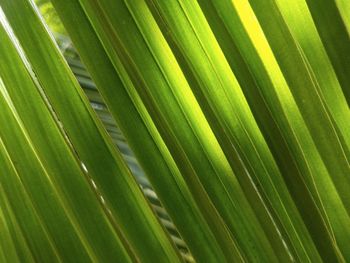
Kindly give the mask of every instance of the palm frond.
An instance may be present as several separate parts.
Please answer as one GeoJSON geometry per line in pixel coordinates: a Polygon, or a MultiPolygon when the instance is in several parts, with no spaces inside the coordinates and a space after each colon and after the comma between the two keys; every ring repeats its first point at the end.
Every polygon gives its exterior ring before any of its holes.
{"type": "Polygon", "coordinates": [[[0,261],[9,262],[235,262],[350,262],[350,179],[350,122],[349,99],[350,75],[350,21],[347,1],[283,0],[203,0],[193,1],[171,0],[51,0],[75,48],[71,48],[65,37],[59,37],[60,49],[32,0],[0,0],[0,5],[5,15],[1,17],[0,34],[0,214],[0,261]]]}

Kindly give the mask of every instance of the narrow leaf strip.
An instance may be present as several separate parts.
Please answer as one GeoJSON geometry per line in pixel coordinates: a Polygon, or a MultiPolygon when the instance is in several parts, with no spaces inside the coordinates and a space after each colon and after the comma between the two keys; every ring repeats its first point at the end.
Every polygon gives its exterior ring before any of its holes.
{"type": "MultiPolygon", "coordinates": [[[[324,46],[336,73],[339,81],[343,89],[344,95],[350,105],[350,43],[349,17],[349,3],[341,5],[339,6],[345,8],[341,13],[336,1],[319,0],[304,0],[306,1],[324,46]],[[342,14],[345,19],[342,19],[342,14]]],[[[342,4],[340,0],[338,4],[342,4]]]]}
{"type": "MultiPolygon", "coordinates": [[[[86,243],[79,230],[66,210],[58,194],[55,190],[46,172],[43,168],[32,147],[15,118],[11,113],[11,109],[7,106],[3,96],[0,96],[0,103],[1,107],[0,118],[0,135],[3,142],[1,149],[2,153],[2,162],[6,161],[5,166],[1,166],[5,173],[9,175],[8,183],[11,180],[20,180],[23,184],[25,190],[29,195],[35,207],[41,222],[47,229],[48,234],[54,245],[55,250],[50,249],[50,243],[41,237],[42,231],[38,231],[39,237],[32,236],[34,244],[39,241],[43,242],[41,247],[37,246],[33,252],[35,256],[43,255],[46,260],[57,261],[56,249],[60,259],[70,262],[71,257],[78,258],[83,261],[90,262],[95,257],[90,248],[86,243]],[[41,252],[43,247],[47,248],[41,252]],[[7,160],[3,158],[7,155],[7,160]]],[[[13,200],[12,207],[19,206],[13,200]]],[[[11,189],[7,183],[3,188],[11,189]]],[[[17,202],[21,203],[21,199],[17,197],[17,202]]],[[[22,213],[26,212],[27,208],[22,208],[25,210],[22,213]]],[[[20,221],[22,218],[16,218],[20,221]]],[[[24,224],[28,223],[23,221],[24,224]]]]}
{"type": "MultiPolygon", "coordinates": [[[[85,178],[77,160],[74,157],[68,145],[65,141],[43,100],[15,49],[11,43],[9,38],[1,34],[3,46],[0,50],[2,61],[6,67],[0,66],[0,74],[3,78],[9,96],[16,110],[17,118],[19,118],[26,131],[39,162],[43,167],[48,179],[57,193],[66,211],[72,222],[78,229],[80,237],[86,246],[91,246],[97,258],[102,259],[125,257],[126,261],[128,258],[125,251],[111,225],[94,192],[85,178]],[[6,49],[6,55],[2,52],[6,49]]],[[[4,139],[6,145],[8,141],[4,139]]],[[[7,118],[11,118],[9,114],[7,118]]]]}
{"type": "MultiPolygon", "coordinates": [[[[100,37],[115,66],[120,72],[125,68],[135,87],[129,87],[130,93],[135,88],[145,105],[176,161],[181,168],[184,178],[189,183],[188,168],[186,172],[185,165],[194,170],[234,237],[240,236],[240,240],[248,247],[254,242],[258,250],[268,258],[274,259],[275,255],[240,188],[228,164],[209,127],[170,50],[156,25],[147,7],[142,3],[127,4],[132,16],[128,15],[125,10],[125,4],[111,1],[102,1],[100,5],[91,1],[80,1],[92,22],[97,33],[101,32],[100,37]],[[244,224],[248,217],[254,223],[249,226],[244,224]],[[112,27],[108,28],[108,23],[111,23],[112,27]],[[180,125],[174,123],[175,118],[180,125]],[[236,207],[242,205],[242,210],[236,207]],[[251,226],[257,227],[252,231],[251,226]]],[[[195,196],[199,201],[199,196],[195,196]]]]}
{"type": "MultiPolygon", "coordinates": [[[[218,243],[225,247],[226,239],[216,239],[220,234],[220,230],[214,231],[208,225],[192,197],[170,154],[138,96],[134,96],[132,101],[117,74],[114,67],[80,6],[76,1],[53,1],[54,5],[82,58],[118,125],[124,133],[130,146],[134,151],[141,165],[145,171],[163,204],[172,218],[195,258],[199,262],[214,262],[226,260],[218,243]],[[79,28],[74,26],[78,20],[79,28]]],[[[132,84],[124,79],[126,85],[132,84]]],[[[215,220],[213,224],[218,224],[219,220],[215,220]]]]}
{"type": "MultiPolygon", "coordinates": [[[[309,165],[304,152],[308,152],[308,159],[316,154],[310,152],[309,148],[313,144],[303,121],[290,93],[287,85],[282,75],[266,40],[249,4],[239,1],[211,1],[201,0],[200,4],[231,66],[239,81],[261,130],[273,154],[285,181],[304,222],[303,223],[293,215],[296,228],[303,232],[301,240],[310,258],[314,260],[318,257],[313,242],[319,247],[323,247],[318,251],[327,256],[334,254],[332,247],[333,242],[329,224],[312,177],[309,165]],[[312,242],[305,231],[304,223],[313,238],[312,242]],[[305,143],[300,145],[300,140],[305,143]]],[[[320,168],[319,159],[316,167],[320,168]]],[[[314,173],[319,175],[320,169],[314,173]]],[[[324,168],[322,172],[328,176],[324,168]]],[[[298,245],[294,241],[292,245],[298,245]]]]}
{"type": "Polygon", "coordinates": [[[112,144],[90,106],[86,98],[57,48],[48,34],[44,26],[29,1],[0,1],[15,33],[19,40],[47,97],[54,109],[77,153],[79,158],[85,166],[96,187],[103,197],[113,217],[139,258],[147,263],[158,259],[167,259],[176,262],[178,257],[173,245],[155,217],[137,184],[112,144]],[[21,15],[12,10],[22,9],[21,15]]]}

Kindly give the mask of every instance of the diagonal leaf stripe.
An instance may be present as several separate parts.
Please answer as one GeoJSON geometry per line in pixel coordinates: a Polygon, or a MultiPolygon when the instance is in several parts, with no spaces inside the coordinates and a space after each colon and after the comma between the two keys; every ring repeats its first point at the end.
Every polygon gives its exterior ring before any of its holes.
{"type": "Polygon", "coordinates": [[[6,262],[11,260],[14,262],[22,262],[19,260],[30,262],[34,262],[32,255],[26,245],[23,241],[23,236],[21,231],[16,223],[15,219],[10,214],[8,202],[5,198],[2,187],[0,192],[1,196],[0,217],[0,232],[2,237],[0,241],[1,243],[0,248],[1,246],[1,261],[6,262]],[[23,252],[19,254],[17,251],[23,252]]]}
{"type": "Polygon", "coordinates": [[[136,38],[138,31],[130,17],[122,14],[123,4],[101,2],[100,9],[96,3],[92,4],[88,0],[82,4],[97,28],[102,29],[101,24],[110,21],[114,26],[114,31],[101,35],[104,39],[103,43],[120,43],[119,50],[114,49],[110,44],[107,49],[110,55],[117,51],[123,58],[122,62],[126,66],[137,85],[135,87],[145,102],[147,108],[151,113],[152,118],[158,118],[156,124],[168,146],[183,167],[186,161],[190,161],[194,171],[198,174],[203,185],[232,233],[247,239],[242,242],[247,242],[248,237],[251,244],[256,243],[255,247],[261,255],[271,253],[268,257],[273,258],[273,252],[260,226],[256,223],[257,229],[254,230],[247,226],[242,219],[243,213],[252,220],[256,220],[235,178],[231,176],[232,172],[217,143],[213,138],[210,130],[196,105],[190,90],[180,74],[174,63],[168,63],[173,59],[165,42],[161,41],[160,32],[151,26],[153,22],[145,5],[134,5],[137,10],[130,11],[142,13],[140,15],[133,13],[134,17],[147,18],[150,24],[142,23],[136,24],[146,26],[139,31],[145,30],[151,36],[144,42],[142,36],[136,38]],[[104,21],[103,10],[120,10],[120,15],[114,16],[107,14],[104,21]],[[138,46],[144,46],[146,50],[148,44],[149,52],[143,54],[144,58],[137,55],[138,46]],[[166,121],[170,118],[183,119],[182,126],[174,125],[176,123],[166,121]],[[121,26],[123,22],[128,24],[127,30],[136,32],[128,35],[119,31],[126,30],[121,26]],[[129,49],[127,53],[123,54],[123,47],[131,44],[137,42],[134,49],[129,49]],[[101,10],[98,16],[93,14],[94,10],[101,10]],[[233,200],[238,198],[240,202],[234,203],[233,200]],[[115,31],[115,36],[114,40],[110,39],[115,31]],[[179,159],[184,153],[186,159],[179,159]],[[244,209],[238,209],[238,206],[244,206],[244,209]],[[177,137],[171,139],[172,134],[177,137]],[[150,70],[153,74],[147,74],[150,70]],[[153,56],[158,58],[154,61],[153,56]],[[177,145],[172,142],[178,141],[177,145]],[[179,154],[174,154],[175,150],[179,154]]]}
{"type": "MultiPolygon", "coordinates": [[[[210,203],[201,202],[197,205],[202,207],[213,233],[209,229],[191,196],[188,188],[185,184],[174,161],[155,128],[153,122],[150,118],[139,98],[135,93],[131,93],[129,98],[128,93],[121,88],[122,84],[116,74],[115,70],[81,8],[76,2],[68,1],[54,1],[54,4],[70,32],[84,61],[89,69],[119,126],[124,131],[130,145],[133,149],[141,164],[147,173],[161,200],[176,224],[183,237],[187,242],[192,252],[197,260],[206,262],[219,260],[223,255],[217,247],[213,234],[215,235],[224,250],[228,247],[228,252],[233,253],[230,242],[225,229],[214,211],[213,214],[210,203]],[[99,64],[90,56],[91,45],[98,58],[99,64]],[[79,17],[80,29],[70,26],[79,17]],[[84,37],[89,39],[87,46],[81,37],[82,31],[84,37]],[[111,83],[121,83],[117,90],[111,83]],[[105,77],[104,72],[109,72],[105,77]],[[135,101],[135,106],[131,100],[135,101]],[[151,157],[152,162],[148,161],[151,157]]],[[[193,178],[192,191],[202,191],[195,178],[193,178]]],[[[129,80],[124,78],[125,84],[132,85],[129,80]]]]}
{"type": "MultiPolygon", "coordinates": [[[[254,87],[253,81],[248,82],[249,73],[240,71],[241,65],[237,65],[237,59],[230,62],[232,68],[243,76],[238,75],[244,91],[249,101],[262,130],[266,136],[284,177],[296,201],[304,219],[314,238],[316,244],[330,248],[330,236],[319,238],[319,233],[325,233],[323,219],[321,218],[317,208],[313,209],[315,203],[310,196],[309,190],[315,193],[313,197],[317,202],[318,196],[312,177],[305,189],[300,188],[304,185],[305,178],[301,178],[297,182],[297,173],[300,176],[309,174],[308,167],[303,165],[300,158],[304,156],[304,160],[310,163],[312,154],[305,155],[297,148],[298,144],[305,142],[307,132],[305,125],[297,125],[297,120],[302,122],[301,117],[297,115],[298,111],[289,99],[288,90],[283,91],[282,87],[286,84],[283,79],[283,75],[279,74],[279,69],[277,63],[273,62],[273,54],[269,50],[269,46],[264,40],[264,36],[259,30],[259,26],[254,19],[253,14],[248,5],[234,5],[228,1],[223,1],[210,6],[207,1],[203,1],[202,5],[207,14],[212,16],[216,23],[222,21],[227,29],[227,31],[221,30],[221,35],[218,35],[218,39],[222,39],[220,45],[226,45],[226,52],[227,58],[234,52],[239,52],[236,57],[241,53],[259,86],[254,87]],[[300,138],[292,144],[287,142],[296,135],[300,138]],[[275,99],[274,90],[273,86],[275,86],[279,99],[275,99]],[[242,19],[247,16],[252,17],[251,21],[242,19]],[[213,12],[209,13],[209,8],[213,10],[217,9],[217,13],[213,12]],[[283,149],[282,147],[286,142],[290,145],[283,149]],[[237,50],[232,49],[232,45],[237,45],[237,50]],[[288,131],[290,137],[284,137],[288,131]],[[291,150],[292,155],[288,156],[287,153],[291,150]],[[284,109],[279,108],[281,102],[284,109]],[[310,213],[315,215],[311,218],[309,217],[310,213]],[[237,13],[237,18],[231,15],[237,13]],[[298,151],[298,154],[293,154],[293,151],[298,151]],[[265,115],[261,110],[265,108],[265,115]],[[241,12],[242,18],[238,16],[241,12]],[[284,132],[279,135],[280,131],[284,132]],[[257,102],[260,107],[257,107],[257,102]]],[[[217,32],[218,26],[211,22],[211,26],[215,26],[214,32],[217,32]]],[[[311,148],[303,146],[304,149],[311,148]]],[[[327,250],[321,249],[323,253],[327,250]]],[[[325,170],[322,173],[327,174],[325,170]]]]}
{"type": "MultiPolygon", "coordinates": [[[[11,108],[5,104],[5,96],[2,97],[2,120],[8,119],[9,123],[2,130],[5,145],[13,162],[20,156],[33,156],[33,162],[37,164],[38,180],[46,184],[47,191],[52,190],[55,202],[51,204],[51,210],[55,211],[56,207],[62,206],[61,215],[67,214],[66,224],[76,229],[76,237],[72,241],[82,240],[76,244],[81,243],[91,259],[98,258],[128,257],[120,242],[108,221],[106,216],[96,198],[87,198],[94,195],[74,157],[54,123],[33,82],[17,54],[14,46],[10,44],[10,40],[2,28],[1,33],[2,42],[6,48],[6,54],[3,53],[4,49],[0,50],[2,61],[1,65],[7,65],[6,69],[2,68],[1,72],[5,86],[17,85],[9,80],[15,79],[21,83],[22,89],[9,89],[9,94],[18,113],[17,119],[21,120],[26,127],[26,132],[22,131],[19,120],[16,124],[16,115],[10,115],[11,108]],[[99,236],[108,240],[96,242],[97,246],[106,243],[113,246],[109,248],[105,245],[95,249],[100,255],[93,254],[89,242],[97,238],[102,231],[107,234],[99,236]],[[21,139],[24,143],[28,139],[27,151],[33,151],[32,155],[20,151],[17,155],[15,151],[21,149],[7,143],[20,143],[21,139]],[[17,141],[7,139],[12,129],[19,132],[17,141]],[[72,194],[79,192],[79,198],[72,198],[72,194]],[[51,142],[61,147],[50,147],[51,142]],[[114,254],[108,254],[107,251],[118,251],[114,254]],[[39,120],[34,117],[37,112],[43,112],[37,116],[39,120]],[[16,102],[25,101],[19,107],[16,102]],[[65,190],[60,189],[63,185],[65,190]],[[119,248],[113,244],[118,244],[119,248]]],[[[17,168],[20,176],[27,176],[26,180],[31,196],[35,190],[35,180],[30,181],[30,171],[20,171],[27,166],[23,164],[17,168]]],[[[66,249],[69,245],[79,254],[81,250],[63,239],[64,235],[60,234],[62,241],[61,245],[66,249]]],[[[39,203],[41,199],[36,199],[35,206],[39,203]]],[[[26,149],[23,142],[23,151],[26,149]]],[[[42,192],[37,191],[37,196],[42,192]]],[[[56,231],[60,231],[57,225],[56,231]]]]}
{"type": "MultiPolygon", "coordinates": [[[[289,216],[293,216],[296,223],[298,221],[302,224],[298,226],[302,234],[304,241],[306,232],[304,227],[299,219],[297,219],[297,212],[290,209],[294,206],[290,198],[285,193],[283,180],[277,169],[267,148],[261,141],[263,141],[253,121],[248,122],[249,110],[245,112],[241,109],[248,108],[238,101],[230,104],[228,98],[226,103],[222,102],[224,97],[233,98],[241,95],[240,90],[236,88],[234,97],[225,95],[225,87],[235,86],[231,79],[231,85],[225,85],[221,84],[229,81],[227,77],[231,72],[223,62],[216,59],[218,51],[215,53],[211,50],[218,50],[214,40],[209,42],[210,29],[205,29],[205,20],[199,21],[198,14],[194,20],[190,20],[190,14],[187,15],[187,27],[191,27],[196,31],[197,39],[193,36],[184,36],[183,29],[186,25],[186,17],[183,25],[178,22],[179,15],[171,16],[174,7],[170,7],[169,2],[163,4],[163,1],[152,1],[154,6],[158,6],[158,12],[164,14],[159,19],[165,24],[166,30],[171,31],[173,35],[167,34],[173,38],[174,45],[176,45],[189,65],[188,66],[197,80],[198,85],[197,92],[199,99],[203,104],[206,111],[212,113],[207,115],[213,126],[218,138],[228,137],[222,141],[221,147],[226,150],[226,156],[232,157],[235,153],[232,149],[232,144],[236,146],[241,155],[249,164],[248,169],[255,179],[257,184],[262,186],[265,191],[269,200],[273,202],[273,206],[282,220],[283,224],[288,227],[288,235],[294,239],[294,244],[297,245],[299,237],[295,234],[294,226],[288,225],[290,220],[279,199],[282,199],[289,209],[289,216]],[[188,48],[196,42],[199,44],[196,50],[203,50],[200,60],[188,48]],[[211,69],[205,69],[202,62],[208,58],[209,62],[204,65],[216,65],[211,69]],[[219,96],[215,94],[221,85],[223,92],[219,96]],[[238,113],[234,121],[232,112],[238,113]],[[265,179],[268,174],[272,177],[269,181],[265,179]],[[222,70],[215,72],[214,68],[221,68],[222,70]],[[254,134],[253,139],[249,138],[249,134],[254,134]],[[219,79],[215,82],[208,78],[219,79]],[[226,134],[222,130],[223,125],[225,128],[226,134]],[[277,188],[280,192],[280,197],[276,191],[277,188]],[[217,77],[210,73],[214,71],[217,77]],[[241,105],[237,108],[231,105],[241,105]],[[216,125],[219,122],[222,126],[216,125]],[[232,107],[231,112],[228,107],[232,107]],[[227,112],[226,117],[224,112],[227,112]]],[[[237,171],[241,184],[249,184],[249,177],[243,169],[237,171]]],[[[298,252],[299,256],[304,254],[302,245],[298,252]]],[[[252,196],[252,189],[246,188],[246,192],[251,191],[246,195],[252,196]]],[[[233,169],[237,168],[237,163],[231,162],[233,169]]],[[[259,200],[250,199],[255,206],[259,200]]],[[[192,10],[188,5],[188,13],[192,10]]],[[[258,217],[262,218],[261,210],[258,217]]],[[[201,1],[203,5],[210,4],[201,1]]],[[[185,10],[186,4],[181,7],[185,10]]],[[[264,217],[264,221],[268,222],[264,217]]]]}
{"type": "Polygon", "coordinates": [[[341,1],[325,1],[306,0],[309,9],[316,26],[321,39],[336,73],[339,81],[342,85],[343,91],[349,105],[350,103],[350,92],[348,87],[350,86],[350,54],[349,56],[350,48],[349,13],[349,4],[341,1]],[[340,11],[336,3],[342,7],[343,12],[340,11]],[[336,42],[332,40],[336,38],[336,42]]]}
{"type": "MultiPolygon", "coordinates": [[[[176,253],[172,245],[157,221],[138,187],[120,157],[106,141],[105,136],[90,109],[86,107],[87,103],[83,101],[81,91],[74,88],[78,85],[71,76],[57,49],[47,35],[43,26],[28,2],[18,1],[4,1],[3,7],[5,11],[13,5],[28,11],[24,14],[29,18],[21,20],[8,16],[15,32],[20,42],[25,41],[28,36],[27,31],[21,31],[20,23],[27,23],[28,19],[33,21],[33,25],[32,29],[44,35],[46,39],[38,37],[37,42],[43,49],[38,48],[34,41],[32,46],[23,46],[35,73],[41,83],[45,93],[51,102],[58,117],[61,121],[79,157],[88,170],[88,174],[101,192],[110,208],[116,218],[117,224],[128,226],[123,232],[129,235],[128,240],[132,242],[132,247],[137,250],[137,256],[147,260],[149,250],[153,250],[161,258],[177,258],[176,253]],[[146,243],[140,242],[139,236],[143,231],[150,232],[143,237],[150,240],[146,243]],[[75,106],[71,110],[58,101],[60,100],[75,106]],[[49,47],[51,51],[46,57],[46,62],[41,55],[49,47]],[[126,223],[137,219],[139,228],[126,223]],[[70,88],[70,92],[64,93],[60,87],[64,83],[65,88],[70,88]],[[57,74],[46,74],[46,65],[52,67],[50,71],[57,74]],[[99,150],[90,152],[82,150],[86,148],[94,148],[99,150]],[[52,57],[56,58],[57,64],[47,62],[52,57]],[[85,130],[85,140],[80,131],[85,130]],[[96,146],[88,146],[88,141],[96,146]],[[120,191],[113,191],[116,187],[120,191]],[[86,127],[88,122],[91,127],[86,127]],[[85,126],[78,128],[80,124],[85,126]],[[150,245],[149,249],[145,244],[150,245]],[[82,119],[86,121],[82,124],[82,119]],[[130,207],[125,209],[120,207],[130,207]]],[[[48,121],[40,121],[45,124],[48,121]]],[[[151,259],[154,260],[154,254],[151,259]]]]}
{"type": "Polygon", "coordinates": [[[350,111],[349,106],[350,32],[349,1],[303,0],[192,0],[0,0],[0,262],[289,262],[350,262],[350,111]],[[61,45],[57,45],[43,17],[56,29],[68,33],[74,46],[67,49],[61,40],[68,37],[54,34],[61,45]]]}

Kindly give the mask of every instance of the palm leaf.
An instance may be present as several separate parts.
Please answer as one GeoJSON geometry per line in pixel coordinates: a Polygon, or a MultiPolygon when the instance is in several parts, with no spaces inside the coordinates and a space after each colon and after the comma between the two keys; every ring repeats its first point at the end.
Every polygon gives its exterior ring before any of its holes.
{"type": "Polygon", "coordinates": [[[347,1],[281,0],[200,0],[196,1],[166,0],[51,0],[79,55],[71,48],[65,49],[66,61],[32,0],[0,0],[0,5],[5,14],[1,19],[0,34],[0,212],[0,261],[9,262],[167,262],[193,261],[206,262],[344,262],[350,261],[350,213],[350,164],[349,78],[350,60],[349,16],[347,1]]]}

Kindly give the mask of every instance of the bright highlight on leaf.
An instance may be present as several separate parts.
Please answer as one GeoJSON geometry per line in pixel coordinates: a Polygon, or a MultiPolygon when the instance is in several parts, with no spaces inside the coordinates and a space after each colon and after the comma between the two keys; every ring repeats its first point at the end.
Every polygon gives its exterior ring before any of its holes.
{"type": "Polygon", "coordinates": [[[306,0],[58,0],[45,1],[20,0],[0,0],[0,262],[292,262],[350,262],[350,109],[350,14],[348,1],[306,0]],[[52,11],[44,16],[61,32],[68,34],[80,57],[73,51],[74,59],[64,56],[35,4],[52,11]]]}

